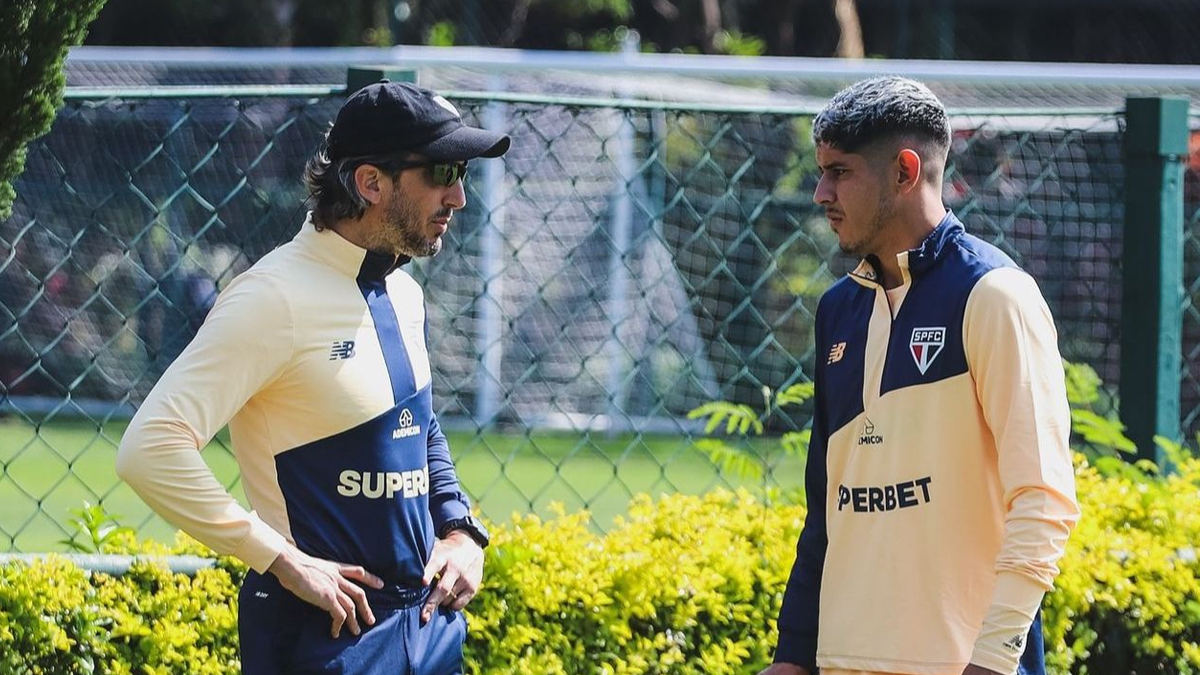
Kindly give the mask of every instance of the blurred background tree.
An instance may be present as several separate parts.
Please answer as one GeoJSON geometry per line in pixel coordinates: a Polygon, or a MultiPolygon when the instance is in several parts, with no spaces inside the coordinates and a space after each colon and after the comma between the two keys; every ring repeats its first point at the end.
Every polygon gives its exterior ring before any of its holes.
{"type": "Polygon", "coordinates": [[[62,104],[65,81],[63,62],[69,47],[80,44],[90,23],[95,19],[105,0],[4,0],[0,5],[0,221],[9,217],[15,197],[12,181],[24,171],[27,144],[49,130],[57,110],[62,104]]]}
{"type": "Polygon", "coordinates": [[[616,50],[621,46],[611,37],[621,28],[639,33],[642,50],[664,52],[901,58],[1154,63],[1200,63],[1200,4],[1190,0],[977,0],[563,0],[349,0],[340,4],[321,0],[110,0],[92,30],[87,43],[101,45],[265,46],[343,46],[407,44],[466,45],[546,49],[616,50]]]}

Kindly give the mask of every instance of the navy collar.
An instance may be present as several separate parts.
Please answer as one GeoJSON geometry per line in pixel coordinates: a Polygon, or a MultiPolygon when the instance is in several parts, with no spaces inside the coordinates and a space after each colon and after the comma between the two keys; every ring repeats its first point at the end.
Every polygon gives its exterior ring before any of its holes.
{"type": "MultiPolygon", "coordinates": [[[[954,246],[965,232],[964,226],[951,211],[947,211],[945,216],[917,247],[904,252],[899,255],[901,265],[912,278],[922,276],[936,265],[954,246]]],[[[877,284],[881,276],[881,261],[874,254],[864,257],[856,269],[850,272],[850,276],[868,284],[877,284]]]]}
{"type": "Polygon", "coordinates": [[[330,227],[317,230],[310,211],[294,241],[318,259],[345,275],[355,277],[356,281],[370,283],[380,282],[389,274],[410,261],[410,257],[389,255],[366,250],[344,238],[330,227]]]}
{"type": "Polygon", "coordinates": [[[934,266],[962,236],[965,232],[964,226],[950,210],[935,228],[923,241],[919,246],[909,251],[907,260],[910,273],[917,276],[922,275],[934,266]]]}
{"type": "Polygon", "coordinates": [[[379,282],[396,269],[409,262],[411,258],[404,256],[395,256],[372,251],[366,251],[357,278],[358,282],[379,282]]]}

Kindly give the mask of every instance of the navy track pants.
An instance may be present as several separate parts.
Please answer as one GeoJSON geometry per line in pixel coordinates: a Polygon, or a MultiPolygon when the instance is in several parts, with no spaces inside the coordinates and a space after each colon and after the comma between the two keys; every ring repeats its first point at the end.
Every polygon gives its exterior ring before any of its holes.
{"type": "Polygon", "coordinates": [[[330,615],[296,597],[282,587],[272,574],[261,575],[251,570],[243,583],[239,596],[239,630],[243,675],[460,675],[462,671],[462,650],[467,626],[461,613],[439,608],[426,626],[420,626],[420,611],[428,590],[394,588],[377,591],[365,589],[377,624],[368,627],[360,619],[361,635],[355,636],[344,626],[338,639],[330,637],[330,615]]]}

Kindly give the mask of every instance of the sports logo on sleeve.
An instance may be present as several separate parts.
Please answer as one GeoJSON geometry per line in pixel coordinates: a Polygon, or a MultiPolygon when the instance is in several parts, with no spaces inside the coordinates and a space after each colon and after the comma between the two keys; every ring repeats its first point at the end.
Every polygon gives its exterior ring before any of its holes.
{"type": "Polygon", "coordinates": [[[1003,646],[1007,648],[1014,653],[1020,653],[1023,651],[1025,644],[1025,634],[1019,634],[1010,638],[1010,639],[1003,643],[1003,646]]]}
{"type": "Polygon", "coordinates": [[[945,327],[924,327],[922,328],[914,328],[910,341],[910,350],[919,371],[923,375],[942,351],[945,343],[945,327]]]}

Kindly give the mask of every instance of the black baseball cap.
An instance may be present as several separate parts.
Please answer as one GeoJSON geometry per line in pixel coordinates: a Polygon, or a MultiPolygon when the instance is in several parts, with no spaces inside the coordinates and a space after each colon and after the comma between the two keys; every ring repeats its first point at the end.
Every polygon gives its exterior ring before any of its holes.
{"type": "Polygon", "coordinates": [[[422,154],[433,161],[446,162],[463,161],[479,157],[492,158],[501,156],[508,150],[511,142],[507,135],[465,125],[455,107],[443,97],[431,91],[406,82],[394,82],[384,79],[358,90],[349,97],[339,111],[327,137],[328,154],[331,159],[410,152],[422,154]]]}

